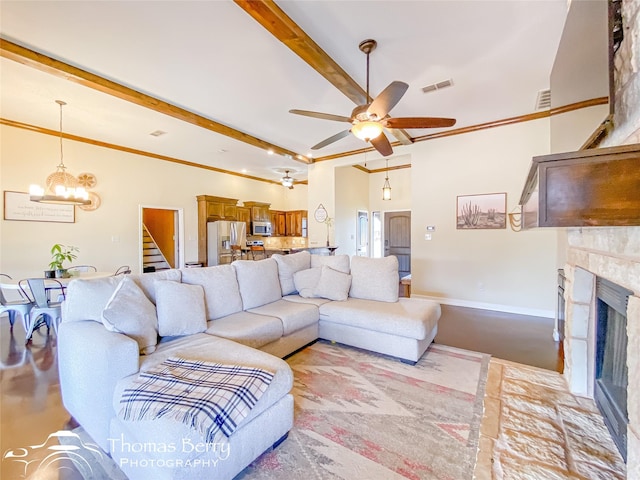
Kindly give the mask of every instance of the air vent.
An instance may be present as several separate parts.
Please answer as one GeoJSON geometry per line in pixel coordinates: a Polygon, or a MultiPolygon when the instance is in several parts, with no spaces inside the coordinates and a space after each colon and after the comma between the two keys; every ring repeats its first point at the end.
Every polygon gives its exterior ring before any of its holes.
{"type": "Polygon", "coordinates": [[[167,132],[161,130],[158,130],[151,132],[150,135],[155,137],[159,137],[166,134],[167,132]]]}
{"type": "Polygon", "coordinates": [[[536,110],[550,109],[551,105],[551,92],[549,88],[544,90],[540,90],[537,95],[536,104],[536,110]]]}
{"type": "Polygon", "coordinates": [[[453,85],[453,81],[452,79],[448,79],[443,81],[428,85],[422,88],[423,93],[427,93],[442,89],[453,85]]]}

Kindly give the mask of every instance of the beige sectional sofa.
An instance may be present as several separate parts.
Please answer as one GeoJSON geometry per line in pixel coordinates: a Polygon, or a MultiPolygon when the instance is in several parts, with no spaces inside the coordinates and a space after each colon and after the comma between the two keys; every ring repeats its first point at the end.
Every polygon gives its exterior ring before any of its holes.
{"type": "Polygon", "coordinates": [[[345,256],[318,256],[303,252],[258,261],[239,260],[230,265],[202,268],[193,268],[102,279],[72,281],[69,286],[59,333],[59,365],[63,403],[69,412],[130,478],[232,479],[271,445],[279,444],[293,425],[292,371],[282,358],[320,338],[392,355],[412,364],[419,359],[435,336],[441,307],[432,301],[398,298],[398,267],[396,258],[374,259],[345,256]],[[119,414],[121,393],[131,386],[140,373],[175,356],[193,360],[260,368],[275,374],[267,389],[230,437],[218,437],[213,445],[197,449],[191,446],[203,444],[202,435],[173,418],[126,421],[119,414]],[[175,447],[157,449],[158,444],[175,447]]]}

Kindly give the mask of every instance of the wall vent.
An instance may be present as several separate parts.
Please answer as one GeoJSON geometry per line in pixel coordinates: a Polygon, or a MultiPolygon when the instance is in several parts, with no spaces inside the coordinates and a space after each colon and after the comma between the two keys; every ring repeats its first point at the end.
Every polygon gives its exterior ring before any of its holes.
{"type": "Polygon", "coordinates": [[[422,89],[423,93],[427,93],[442,89],[453,85],[453,81],[452,79],[448,79],[446,80],[422,87],[422,89]]]}
{"type": "Polygon", "coordinates": [[[535,110],[539,110],[548,109],[551,107],[551,92],[549,88],[544,90],[540,90],[537,95],[535,110]]]}

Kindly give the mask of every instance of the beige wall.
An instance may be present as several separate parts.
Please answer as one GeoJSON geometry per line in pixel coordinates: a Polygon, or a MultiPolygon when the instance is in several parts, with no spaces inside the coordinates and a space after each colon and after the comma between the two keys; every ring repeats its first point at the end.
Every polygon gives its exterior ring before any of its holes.
{"type": "Polygon", "coordinates": [[[336,168],[335,175],[336,194],[335,195],[336,209],[335,222],[330,231],[334,239],[334,244],[339,247],[338,254],[356,255],[356,236],[357,210],[369,211],[369,174],[347,165],[347,167],[336,168]]]}
{"type": "MultiPolygon", "coordinates": [[[[0,221],[0,271],[18,278],[38,274],[49,264],[49,251],[54,242],[78,246],[80,250],[76,263],[96,265],[99,270],[111,271],[120,265],[129,264],[135,272],[139,269],[139,204],[159,208],[178,208],[184,210],[185,246],[185,261],[197,260],[197,218],[196,195],[207,194],[250,200],[270,202],[275,209],[304,209],[307,205],[305,185],[298,185],[292,191],[279,186],[167,162],[70,141],[64,141],[65,163],[70,173],[90,172],[96,175],[98,183],[94,190],[103,199],[100,209],[90,212],[76,208],[76,222],[71,224],[7,221],[0,221]]],[[[59,160],[57,138],[2,125],[1,130],[0,186],[2,190],[27,191],[31,183],[43,184],[47,176],[54,171],[59,160]]]]}

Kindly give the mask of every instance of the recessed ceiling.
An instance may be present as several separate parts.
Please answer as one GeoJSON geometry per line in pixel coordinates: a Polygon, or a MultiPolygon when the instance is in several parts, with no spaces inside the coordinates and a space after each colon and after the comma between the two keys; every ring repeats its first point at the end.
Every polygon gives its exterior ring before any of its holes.
{"type": "MultiPolygon", "coordinates": [[[[348,116],[355,104],[232,1],[179,2],[151,1],[91,2],[61,2],[3,1],[0,5],[2,38],[98,75],[293,152],[306,156],[311,146],[345,128],[344,124],[292,115],[287,110],[295,108],[348,116]]],[[[457,118],[456,128],[532,113],[537,92],[549,88],[549,77],[566,14],[566,0],[497,1],[331,1],[278,2],[280,8],[364,89],[367,59],[357,47],[364,38],[376,38],[379,47],[370,55],[370,90],[373,97],[394,79],[409,83],[409,89],[393,111],[394,116],[433,116],[457,118]],[[454,86],[425,95],[421,87],[451,78],[455,80],[454,86]]],[[[0,113],[3,119],[56,130],[58,119],[57,99],[65,100],[64,128],[67,133],[206,165],[279,182],[283,169],[296,170],[296,180],[306,178],[306,166],[292,158],[268,154],[261,149],[2,57],[0,113]],[[156,131],[167,132],[155,138],[149,134],[156,131]]],[[[315,158],[364,148],[364,143],[351,135],[313,154],[315,158]]],[[[437,131],[409,130],[412,137],[437,131]]]]}

